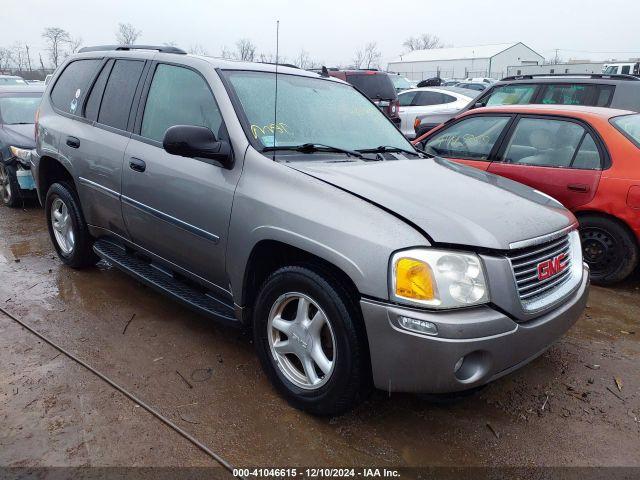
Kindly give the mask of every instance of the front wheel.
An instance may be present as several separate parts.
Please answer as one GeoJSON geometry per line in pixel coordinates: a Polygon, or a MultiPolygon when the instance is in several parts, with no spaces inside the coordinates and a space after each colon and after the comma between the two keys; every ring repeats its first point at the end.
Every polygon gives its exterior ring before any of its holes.
{"type": "Polygon", "coordinates": [[[624,226],[615,220],[593,215],[585,215],[579,219],[580,223],[580,233],[584,259],[590,268],[590,276],[593,283],[606,286],[622,281],[634,270],[638,262],[638,247],[636,239],[624,226]]]}
{"type": "Polygon", "coordinates": [[[254,311],[254,341],[263,367],[268,377],[281,393],[293,406],[317,415],[335,415],[345,412],[357,404],[369,391],[370,378],[368,353],[365,336],[356,303],[342,287],[331,277],[305,267],[290,266],[280,269],[270,276],[260,290],[254,311]]]}
{"type": "Polygon", "coordinates": [[[93,251],[93,239],[90,235],[80,207],[80,202],[74,189],[70,184],[61,182],[52,184],[47,193],[45,203],[45,211],[49,233],[53,244],[60,259],[67,265],[74,268],[83,268],[94,265],[99,260],[93,251]]]}

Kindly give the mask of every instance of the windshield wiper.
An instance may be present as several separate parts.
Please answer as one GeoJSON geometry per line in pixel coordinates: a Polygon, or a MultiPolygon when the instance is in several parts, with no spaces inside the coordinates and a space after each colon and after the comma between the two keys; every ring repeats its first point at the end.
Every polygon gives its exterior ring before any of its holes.
{"type": "Polygon", "coordinates": [[[314,143],[304,143],[306,144],[296,145],[268,146],[262,149],[263,152],[272,151],[296,151],[304,153],[325,152],[331,152],[342,153],[359,158],[363,158],[363,156],[360,152],[322,144],[314,143]]]}
{"type": "Polygon", "coordinates": [[[378,146],[380,147],[365,149],[358,149],[356,151],[364,154],[369,153],[387,153],[400,152],[409,154],[417,156],[421,156],[419,152],[392,146],[378,146]]]}

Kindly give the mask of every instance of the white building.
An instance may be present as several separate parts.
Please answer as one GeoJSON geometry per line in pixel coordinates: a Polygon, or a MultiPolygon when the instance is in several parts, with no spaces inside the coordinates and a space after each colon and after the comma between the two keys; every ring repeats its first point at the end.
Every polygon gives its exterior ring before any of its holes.
{"type": "Polygon", "coordinates": [[[539,54],[521,42],[515,43],[422,50],[417,50],[404,54],[388,63],[388,71],[396,72],[412,80],[421,80],[433,77],[461,79],[471,77],[488,77],[499,79],[507,75],[507,68],[516,65],[538,65],[544,63],[544,58],[539,54]]]}
{"type": "Polygon", "coordinates": [[[571,63],[566,63],[542,65],[521,65],[509,66],[507,69],[507,76],[529,75],[542,74],[598,74],[602,73],[605,62],[569,62],[571,63]]]}

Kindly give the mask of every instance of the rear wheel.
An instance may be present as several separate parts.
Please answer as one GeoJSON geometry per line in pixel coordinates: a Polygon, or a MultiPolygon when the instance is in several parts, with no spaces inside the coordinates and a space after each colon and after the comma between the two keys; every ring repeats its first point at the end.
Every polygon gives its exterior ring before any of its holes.
{"type": "Polygon", "coordinates": [[[0,163],[0,197],[2,200],[3,204],[9,207],[17,207],[21,198],[21,193],[17,178],[15,166],[11,165],[7,165],[0,163]]]}
{"type": "Polygon", "coordinates": [[[630,231],[617,221],[609,218],[591,215],[586,215],[580,218],[580,233],[582,244],[584,261],[590,266],[590,274],[592,282],[601,285],[610,285],[623,280],[634,270],[638,262],[638,246],[636,240],[630,231]]]}
{"type": "Polygon", "coordinates": [[[369,391],[370,379],[366,341],[355,303],[333,278],[304,267],[290,266],[278,270],[269,277],[259,292],[254,313],[254,340],[264,371],[280,392],[293,406],[317,415],[334,415],[342,413],[356,405],[369,391]]]}
{"type": "Polygon", "coordinates": [[[45,212],[50,236],[60,259],[66,264],[74,268],[83,268],[94,265],[99,260],[93,251],[93,239],[90,235],[80,207],[80,203],[74,188],[66,182],[52,184],[47,193],[45,204],[45,212]]]}

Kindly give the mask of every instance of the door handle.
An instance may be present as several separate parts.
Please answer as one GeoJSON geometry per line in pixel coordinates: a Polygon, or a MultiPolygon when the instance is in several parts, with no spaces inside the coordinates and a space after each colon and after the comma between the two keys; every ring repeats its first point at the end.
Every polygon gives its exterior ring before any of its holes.
{"type": "Polygon", "coordinates": [[[66,140],[66,145],[72,148],[74,148],[76,149],[80,147],[80,141],[79,139],[75,137],[69,136],[66,140]]]}
{"type": "Polygon", "coordinates": [[[589,185],[583,184],[567,184],[567,189],[572,191],[584,193],[588,192],[590,189],[589,185]]]}
{"type": "Polygon", "coordinates": [[[142,160],[131,156],[130,160],[129,165],[132,170],[139,172],[144,172],[146,169],[146,163],[142,160]]]}

